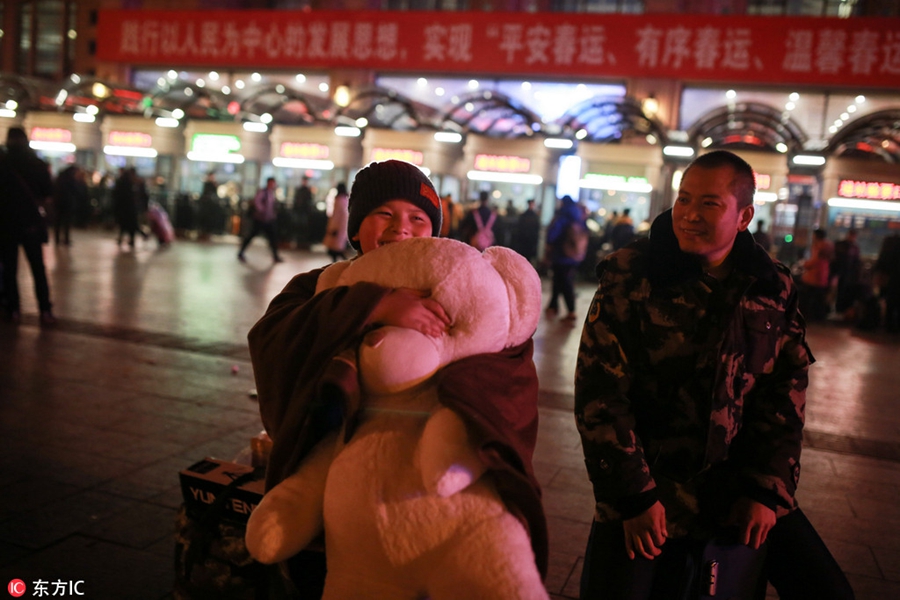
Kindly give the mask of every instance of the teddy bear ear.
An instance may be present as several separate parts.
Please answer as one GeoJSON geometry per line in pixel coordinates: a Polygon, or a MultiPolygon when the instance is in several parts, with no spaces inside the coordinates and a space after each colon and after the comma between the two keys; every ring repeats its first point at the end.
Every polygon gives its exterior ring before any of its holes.
{"type": "Polygon", "coordinates": [[[483,256],[500,274],[505,284],[510,303],[510,326],[507,347],[514,346],[523,343],[535,332],[541,313],[541,279],[529,261],[513,250],[499,246],[491,246],[483,252],[483,256]]]}
{"type": "Polygon", "coordinates": [[[330,265],[324,269],[317,280],[315,293],[335,287],[338,283],[340,277],[344,271],[351,263],[351,261],[340,261],[330,265]]]}

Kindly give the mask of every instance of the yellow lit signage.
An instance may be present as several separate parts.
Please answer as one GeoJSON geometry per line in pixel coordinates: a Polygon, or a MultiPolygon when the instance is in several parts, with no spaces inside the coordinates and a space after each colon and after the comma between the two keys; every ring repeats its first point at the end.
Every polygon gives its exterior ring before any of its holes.
{"type": "Polygon", "coordinates": [[[139,132],[117,131],[110,131],[108,135],[108,145],[120,147],[129,147],[148,148],[152,146],[152,136],[148,134],[139,132]]]}
{"type": "Polygon", "coordinates": [[[770,188],[771,184],[771,175],[766,174],[762,174],[754,172],[756,183],[757,190],[766,190],[770,188]]]}
{"type": "Polygon", "coordinates": [[[72,140],[72,132],[66,129],[58,128],[32,127],[30,137],[31,141],[62,143],[70,143],[72,140]]]}
{"type": "Polygon", "coordinates": [[[418,166],[422,165],[424,160],[422,152],[406,149],[377,148],[373,148],[371,155],[373,161],[380,161],[392,159],[405,161],[418,166]]]}
{"type": "Polygon", "coordinates": [[[319,160],[323,160],[329,158],[329,147],[324,145],[311,143],[282,142],[279,156],[292,159],[319,160]]]}
{"type": "Polygon", "coordinates": [[[487,171],[511,173],[526,173],[530,171],[530,161],[528,158],[513,156],[478,154],[474,160],[474,169],[480,171],[487,171]]]}

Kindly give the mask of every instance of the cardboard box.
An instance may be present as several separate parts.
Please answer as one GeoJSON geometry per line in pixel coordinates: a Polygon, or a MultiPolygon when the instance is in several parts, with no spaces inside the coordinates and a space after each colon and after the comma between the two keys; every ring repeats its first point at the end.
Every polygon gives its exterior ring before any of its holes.
{"type": "Polygon", "coordinates": [[[179,473],[183,496],[188,513],[196,518],[201,518],[223,493],[228,485],[238,478],[249,473],[255,474],[248,481],[232,489],[225,499],[221,512],[222,518],[245,524],[252,510],[258,505],[265,491],[265,476],[264,469],[239,464],[212,458],[207,458],[188,467],[179,473]]]}

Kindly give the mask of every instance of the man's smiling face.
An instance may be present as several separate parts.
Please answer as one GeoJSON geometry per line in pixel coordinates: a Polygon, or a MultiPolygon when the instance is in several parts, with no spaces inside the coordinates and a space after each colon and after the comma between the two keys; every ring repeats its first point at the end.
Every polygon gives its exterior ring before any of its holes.
{"type": "Polygon", "coordinates": [[[672,213],[674,233],[683,252],[699,256],[706,268],[716,267],[724,262],[731,250],[738,233],[747,229],[754,213],[753,205],[740,207],[731,187],[736,173],[731,166],[710,168],[691,166],[682,179],[672,213]]]}

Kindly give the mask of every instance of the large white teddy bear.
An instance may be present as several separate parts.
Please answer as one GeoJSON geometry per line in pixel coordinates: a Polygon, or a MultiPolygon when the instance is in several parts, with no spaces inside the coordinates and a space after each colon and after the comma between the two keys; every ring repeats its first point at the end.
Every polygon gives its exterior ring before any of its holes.
{"type": "Polygon", "coordinates": [[[353,260],[328,267],[319,278],[317,291],[367,280],[388,288],[403,287],[430,291],[452,320],[449,332],[435,339],[406,328],[382,327],[367,334],[357,354],[363,405],[349,440],[343,431],[325,438],[307,455],[297,472],[270,490],[253,512],[247,526],[246,541],[249,552],[262,563],[283,561],[307,546],[324,528],[327,566],[324,599],[481,599],[488,600],[547,599],[527,530],[503,502],[471,439],[471,431],[460,416],[439,402],[434,376],[441,368],[464,357],[500,351],[527,341],[535,330],[541,311],[541,281],[529,262],[508,248],[492,247],[483,253],[458,241],[436,238],[416,238],[385,246],[353,260]]]}

